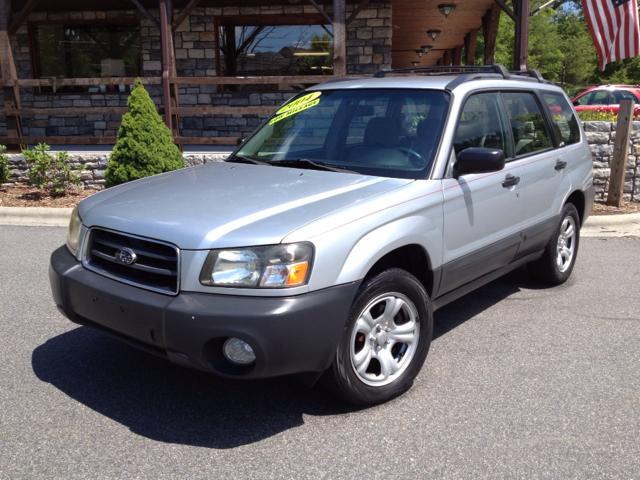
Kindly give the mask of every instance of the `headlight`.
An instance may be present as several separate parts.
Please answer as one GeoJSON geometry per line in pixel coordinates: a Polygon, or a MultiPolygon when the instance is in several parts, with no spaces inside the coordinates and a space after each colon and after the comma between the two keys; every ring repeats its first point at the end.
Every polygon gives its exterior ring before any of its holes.
{"type": "Polygon", "coordinates": [[[79,215],[76,207],[73,209],[70,220],[68,230],[67,240],[67,244],[70,250],[74,253],[77,251],[80,234],[81,233],[82,221],[79,215]]]}
{"type": "Polygon", "coordinates": [[[289,288],[307,284],[310,273],[313,255],[313,246],[308,243],[293,244],[264,247],[252,247],[233,249],[214,250],[210,251],[206,259],[199,278],[201,284],[209,286],[239,287],[248,288],[289,288]]]}

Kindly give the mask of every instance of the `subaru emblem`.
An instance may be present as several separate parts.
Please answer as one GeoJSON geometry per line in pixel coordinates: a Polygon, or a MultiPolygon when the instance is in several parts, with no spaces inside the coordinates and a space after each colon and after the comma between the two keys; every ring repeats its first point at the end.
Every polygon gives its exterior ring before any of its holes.
{"type": "Polygon", "coordinates": [[[123,248],[116,251],[115,257],[118,263],[125,265],[131,265],[135,263],[137,259],[137,255],[131,250],[127,248],[123,248]]]}

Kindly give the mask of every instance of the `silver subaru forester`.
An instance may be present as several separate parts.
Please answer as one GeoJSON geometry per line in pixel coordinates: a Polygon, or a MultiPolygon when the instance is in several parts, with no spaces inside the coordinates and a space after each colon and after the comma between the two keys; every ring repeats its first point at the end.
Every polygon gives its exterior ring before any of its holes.
{"type": "Polygon", "coordinates": [[[447,74],[430,68],[379,72],[376,77],[332,80],[302,92],[279,109],[224,162],[207,164],[124,184],[84,199],[71,216],[67,244],[51,254],[50,279],[55,302],[66,317],[178,364],[234,378],[250,379],[295,374],[312,385],[318,378],[349,402],[367,405],[386,401],[408,390],[427,357],[433,331],[433,311],[525,263],[532,275],[544,282],[561,285],[571,274],[578,252],[580,228],[591,210],[594,195],[591,153],[576,114],[564,92],[534,71],[511,73],[498,64],[481,67],[461,67],[447,74]]]}

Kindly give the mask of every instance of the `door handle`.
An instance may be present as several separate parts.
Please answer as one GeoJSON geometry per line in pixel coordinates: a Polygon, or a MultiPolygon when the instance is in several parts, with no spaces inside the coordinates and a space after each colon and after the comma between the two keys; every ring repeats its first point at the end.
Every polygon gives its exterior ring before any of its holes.
{"type": "Polygon", "coordinates": [[[514,177],[513,175],[509,174],[504,178],[506,179],[502,182],[502,186],[505,188],[509,188],[510,187],[518,184],[520,180],[520,177],[514,177]]]}
{"type": "Polygon", "coordinates": [[[554,168],[558,171],[563,169],[567,166],[567,162],[558,159],[554,168]]]}

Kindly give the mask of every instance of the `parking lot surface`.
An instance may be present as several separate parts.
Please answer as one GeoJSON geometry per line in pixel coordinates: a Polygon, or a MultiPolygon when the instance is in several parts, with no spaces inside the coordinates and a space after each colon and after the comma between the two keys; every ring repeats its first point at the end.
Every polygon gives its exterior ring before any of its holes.
{"type": "Polygon", "coordinates": [[[428,359],[411,392],[382,406],[360,409],[345,405],[317,387],[309,390],[288,378],[249,382],[230,381],[176,366],[65,320],[51,301],[47,274],[49,254],[65,241],[65,228],[1,226],[0,235],[0,479],[41,478],[298,478],[395,478],[408,475],[421,478],[640,478],[640,238],[582,238],[576,269],[567,284],[552,289],[531,280],[522,268],[436,312],[436,332],[428,359]]]}

